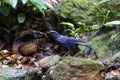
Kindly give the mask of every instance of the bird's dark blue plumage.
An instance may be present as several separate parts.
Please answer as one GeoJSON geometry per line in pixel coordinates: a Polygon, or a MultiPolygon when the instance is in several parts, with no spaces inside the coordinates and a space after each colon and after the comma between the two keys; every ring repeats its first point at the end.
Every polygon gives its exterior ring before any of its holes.
{"type": "Polygon", "coordinates": [[[62,46],[68,49],[69,51],[69,49],[77,44],[79,44],[87,47],[91,47],[91,44],[85,42],[81,40],[78,40],[74,38],[69,37],[62,35],[61,35],[57,32],[53,30],[51,30],[50,33],[52,37],[56,42],[57,43],[62,46]]]}

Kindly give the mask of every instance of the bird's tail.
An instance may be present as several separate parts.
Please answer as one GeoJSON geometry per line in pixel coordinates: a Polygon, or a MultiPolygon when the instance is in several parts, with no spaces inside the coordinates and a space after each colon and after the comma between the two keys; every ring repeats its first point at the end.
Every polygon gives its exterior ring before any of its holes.
{"type": "Polygon", "coordinates": [[[76,43],[87,47],[91,47],[92,45],[86,42],[82,41],[80,42],[78,42],[76,43]]]}

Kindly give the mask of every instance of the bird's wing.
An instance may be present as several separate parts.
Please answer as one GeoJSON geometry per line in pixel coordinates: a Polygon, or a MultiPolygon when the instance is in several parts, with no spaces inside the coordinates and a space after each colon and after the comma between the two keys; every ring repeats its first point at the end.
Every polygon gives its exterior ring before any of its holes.
{"type": "Polygon", "coordinates": [[[65,36],[62,36],[62,34],[58,39],[59,42],[66,43],[66,41],[69,39],[65,36]]]}
{"type": "Polygon", "coordinates": [[[71,47],[75,45],[74,43],[68,43],[70,42],[68,38],[70,38],[62,35],[58,38],[57,39],[58,44],[59,44],[64,47],[68,49],[69,51],[71,47]]]}

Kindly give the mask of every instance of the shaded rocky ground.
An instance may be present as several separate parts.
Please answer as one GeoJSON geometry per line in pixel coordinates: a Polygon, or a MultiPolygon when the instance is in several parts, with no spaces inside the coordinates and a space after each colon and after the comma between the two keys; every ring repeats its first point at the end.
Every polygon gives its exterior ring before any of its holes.
{"type": "MultiPolygon", "coordinates": [[[[111,59],[113,52],[112,54],[112,50],[110,50],[113,45],[110,43],[113,41],[108,42],[109,37],[114,31],[114,30],[110,32],[103,34],[96,35],[99,33],[99,30],[95,32],[92,32],[92,35],[87,38],[87,36],[82,39],[89,41],[93,46],[94,51],[91,51],[91,49],[89,49],[85,51],[82,52],[82,50],[86,50],[80,46],[78,47],[81,48],[81,52],[69,54],[69,55],[73,55],[70,57],[63,57],[67,50],[60,46],[55,43],[50,36],[46,33],[41,32],[36,30],[32,30],[28,31],[25,30],[18,33],[16,33],[16,38],[13,43],[11,47],[5,46],[3,48],[0,52],[0,57],[1,79],[7,79],[9,80],[9,78],[14,80],[18,79],[19,80],[23,79],[25,76],[25,79],[23,80],[26,80],[26,78],[29,80],[40,80],[38,79],[47,80],[79,80],[77,79],[86,80],[105,80],[110,79],[114,80],[114,78],[119,79],[119,74],[120,76],[119,69],[120,69],[119,62],[119,58],[116,59],[117,61],[112,62],[111,59]],[[7,71],[8,74],[11,73],[13,71],[14,73],[7,76],[5,75],[8,75],[4,73],[7,69],[8,73],[7,71]],[[109,50],[108,44],[109,44],[110,48],[109,50]],[[91,59],[96,59],[94,60],[89,60],[91,59]],[[97,56],[97,57],[94,56],[98,55],[97,56]],[[8,47],[8,51],[7,49],[8,47]],[[101,51],[102,49],[102,53],[101,51]]],[[[114,44],[114,46],[117,46],[117,44],[114,44]]],[[[4,44],[6,43],[2,43],[0,44],[4,44]]],[[[120,39],[116,40],[117,41],[120,39]]]]}

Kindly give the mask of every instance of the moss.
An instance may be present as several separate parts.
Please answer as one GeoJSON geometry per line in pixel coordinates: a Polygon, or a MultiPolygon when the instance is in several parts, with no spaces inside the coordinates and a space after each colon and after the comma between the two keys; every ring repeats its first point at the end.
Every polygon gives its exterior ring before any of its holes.
{"type": "Polygon", "coordinates": [[[75,66],[86,65],[93,65],[100,68],[103,68],[103,64],[99,61],[91,60],[83,58],[77,57],[67,57],[62,60],[64,62],[62,63],[67,63],[71,65],[71,66],[75,66]]]}
{"type": "MultiPolygon", "coordinates": [[[[115,31],[113,30],[114,31],[110,31],[106,33],[102,33],[98,35],[98,33],[97,35],[98,31],[94,31],[90,33],[93,34],[87,38],[84,39],[85,41],[93,45],[92,46],[92,47],[95,51],[98,57],[98,60],[102,60],[103,61],[107,59],[108,60],[110,60],[112,56],[113,52],[110,50],[109,45],[109,41],[112,35],[112,33],[113,35],[115,31]]],[[[84,51],[86,47],[79,46],[80,50],[84,51]]]]}
{"type": "Polygon", "coordinates": [[[93,20],[90,14],[92,13],[91,8],[92,8],[97,5],[93,5],[98,2],[96,1],[98,0],[86,0],[88,1],[82,0],[63,0],[60,5],[59,5],[53,9],[57,15],[59,15],[64,18],[68,18],[76,22],[81,21],[88,23],[89,23],[93,20]]]}
{"type": "Polygon", "coordinates": [[[89,39],[90,43],[94,46],[93,47],[95,50],[99,58],[100,57],[103,58],[101,57],[105,57],[109,55],[110,55],[111,51],[110,51],[108,46],[109,42],[109,40],[111,36],[113,33],[114,32],[107,32],[109,33],[98,35],[95,36],[97,37],[91,37],[90,41],[89,39]]]}

